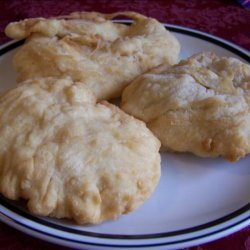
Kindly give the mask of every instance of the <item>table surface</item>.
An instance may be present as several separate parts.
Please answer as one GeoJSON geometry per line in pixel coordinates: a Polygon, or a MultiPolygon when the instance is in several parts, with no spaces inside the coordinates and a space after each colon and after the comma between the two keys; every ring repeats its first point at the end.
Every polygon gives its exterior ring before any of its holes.
{"type": "MultiPolygon", "coordinates": [[[[76,11],[98,11],[107,13],[125,10],[133,10],[158,19],[159,21],[188,27],[213,34],[235,43],[246,49],[250,50],[250,9],[244,9],[235,1],[231,0],[191,0],[193,1],[180,0],[158,1],[141,0],[133,1],[127,0],[123,1],[117,0],[110,1],[106,0],[87,0],[83,1],[79,0],[65,0],[61,1],[51,0],[38,1],[28,0],[0,0],[0,7],[1,12],[0,19],[0,44],[7,43],[8,39],[4,34],[4,29],[7,24],[12,21],[17,21],[21,19],[40,16],[45,17],[61,15],[76,11]]],[[[31,237],[19,232],[0,222],[0,250],[5,249],[22,249],[31,250],[48,249],[46,250],[66,249],[31,237]]],[[[231,250],[250,250],[250,226],[240,231],[229,236],[213,242],[185,249],[186,250],[220,250],[224,249],[231,250]]]]}

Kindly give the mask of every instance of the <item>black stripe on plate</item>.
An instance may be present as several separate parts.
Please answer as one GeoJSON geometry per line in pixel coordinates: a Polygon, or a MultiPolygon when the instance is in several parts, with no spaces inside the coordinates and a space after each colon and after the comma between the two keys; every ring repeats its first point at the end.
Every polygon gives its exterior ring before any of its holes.
{"type": "MultiPolygon", "coordinates": [[[[193,227],[175,231],[152,234],[132,235],[107,234],[101,233],[97,233],[86,231],[79,230],[72,228],[70,228],[53,223],[32,215],[29,213],[21,210],[21,209],[10,203],[4,198],[0,195],[0,204],[9,210],[19,215],[20,216],[40,224],[45,226],[65,232],[80,235],[91,237],[99,238],[118,239],[132,239],[136,240],[141,239],[145,239],[162,238],[181,235],[195,232],[213,227],[233,219],[237,217],[246,212],[250,212],[250,205],[249,203],[237,210],[227,215],[213,221],[200,225],[193,227]]],[[[242,221],[250,219],[250,215],[242,221]]]]}
{"type": "Polygon", "coordinates": [[[17,41],[6,46],[0,49],[0,56],[1,56],[6,53],[18,47],[24,43],[24,40],[21,40],[17,41]]]}
{"type": "MultiPolygon", "coordinates": [[[[250,63],[250,56],[245,53],[239,50],[235,47],[231,46],[228,44],[220,40],[217,40],[215,36],[214,37],[206,36],[206,34],[202,32],[203,33],[198,33],[192,30],[186,30],[185,28],[179,27],[173,27],[166,25],[165,26],[166,28],[171,31],[183,34],[191,35],[190,36],[198,38],[202,40],[205,40],[209,42],[219,46],[235,54],[236,54],[243,59],[250,63]]],[[[232,42],[226,41],[230,43],[232,42]]]]}
{"type": "Polygon", "coordinates": [[[219,233],[236,226],[239,225],[245,221],[245,219],[237,222],[227,227],[203,235],[190,238],[183,240],[171,241],[159,243],[135,245],[127,245],[121,244],[123,245],[116,244],[110,245],[112,244],[99,243],[95,243],[82,241],[66,238],[56,235],[51,234],[31,227],[16,220],[8,216],[1,212],[0,213],[15,223],[20,226],[36,232],[40,234],[44,235],[61,240],[74,243],[86,245],[96,246],[122,248],[134,248],[153,247],[162,246],[173,245],[192,241],[211,236],[215,234],[219,233]]]}

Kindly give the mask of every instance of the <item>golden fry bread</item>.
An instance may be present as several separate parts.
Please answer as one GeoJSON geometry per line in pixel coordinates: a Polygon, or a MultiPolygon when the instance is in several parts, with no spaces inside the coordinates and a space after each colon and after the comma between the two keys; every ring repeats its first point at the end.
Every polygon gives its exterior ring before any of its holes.
{"type": "Polygon", "coordinates": [[[59,218],[73,218],[78,224],[91,223],[99,223],[105,220],[116,218],[120,215],[132,211],[142,204],[152,193],[160,177],[160,158],[159,151],[160,143],[146,127],[144,123],[126,114],[118,108],[106,102],[97,104],[95,98],[86,88],[84,84],[67,80],[59,80],[52,78],[38,78],[21,83],[18,87],[7,92],[0,97],[0,193],[10,199],[16,200],[22,198],[27,200],[29,210],[36,215],[49,216],[59,218]]]}
{"type": "Polygon", "coordinates": [[[250,66],[234,58],[220,58],[211,53],[201,53],[182,61],[178,64],[174,66],[161,66],[139,77],[124,90],[122,97],[122,109],[128,113],[146,122],[148,126],[161,141],[164,149],[179,152],[190,152],[203,157],[210,157],[221,156],[231,161],[236,161],[250,152],[250,66]]]}
{"type": "Polygon", "coordinates": [[[27,38],[25,44],[19,48],[14,57],[14,65],[19,75],[18,81],[22,81],[34,77],[44,77],[51,76],[64,78],[68,76],[77,81],[82,80],[90,90],[96,95],[98,99],[108,99],[119,97],[122,91],[127,84],[137,76],[150,69],[163,63],[168,64],[173,64],[177,62],[180,49],[179,43],[175,37],[160,24],[157,20],[132,12],[121,12],[110,14],[80,12],[66,16],[48,19],[41,18],[29,19],[19,22],[11,23],[7,26],[5,31],[8,36],[15,39],[22,39],[27,38]],[[121,15],[134,19],[134,23],[130,26],[111,22],[111,19],[121,15]]]}

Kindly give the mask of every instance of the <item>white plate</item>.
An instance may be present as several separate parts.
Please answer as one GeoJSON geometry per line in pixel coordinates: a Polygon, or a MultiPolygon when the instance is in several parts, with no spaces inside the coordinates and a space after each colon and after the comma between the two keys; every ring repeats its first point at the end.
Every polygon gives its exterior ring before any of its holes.
{"type": "MultiPolygon", "coordinates": [[[[220,158],[214,159],[204,159],[188,154],[181,154],[163,153],[162,158],[162,176],[159,184],[151,198],[136,211],[121,217],[116,221],[106,222],[100,225],[90,226],[76,226],[70,221],[47,219],[30,215],[19,202],[11,202],[0,196],[0,220],[30,235],[55,243],[71,247],[93,249],[132,248],[173,249],[192,246],[214,240],[227,235],[250,225],[250,155],[236,163],[229,163],[220,158]]],[[[182,45],[181,57],[184,58],[200,51],[213,51],[222,56],[233,56],[246,62],[249,58],[249,53],[235,45],[223,40],[201,32],[172,25],[167,25],[180,41],[182,45]]],[[[5,89],[14,85],[16,75],[11,64],[11,58],[16,48],[22,42],[14,42],[0,47],[0,89],[5,89]]]]}

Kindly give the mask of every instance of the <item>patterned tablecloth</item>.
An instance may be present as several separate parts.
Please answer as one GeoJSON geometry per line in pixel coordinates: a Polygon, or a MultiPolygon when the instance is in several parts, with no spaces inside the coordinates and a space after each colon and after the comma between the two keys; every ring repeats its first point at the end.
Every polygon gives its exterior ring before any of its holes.
{"type": "MultiPolygon", "coordinates": [[[[116,0],[112,1],[104,0],[86,0],[82,1],[78,0],[65,0],[61,1],[51,0],[0,0],[0,45],[8,41],[3,32],[5,27],[9,22],[19,20],[25,18],[42,16],[46,17],[67,14],[71,12],[84,10],[89,11],[112,12],[124,10],[131,10],[140,12],[143,14],[154,17],[163,22],[180,25],[193,28],[216,35],[231,41],[249,50],[250,46],[250,9],[243,9],[236,1],[230,0],[159,0],[152,1],[146,0],[138,0],[134,1],[130,0],[116,0]]],[[[0,222],[0,250],[17,249],[35,250],[43,249],[52,250],[64,248],[44,242],[23,234],[7,226],[0,222]]],[[[250,226],[234,234],[219,240],[206,244],[190,248],[187,250],[250,250],[250,226]]]]}

